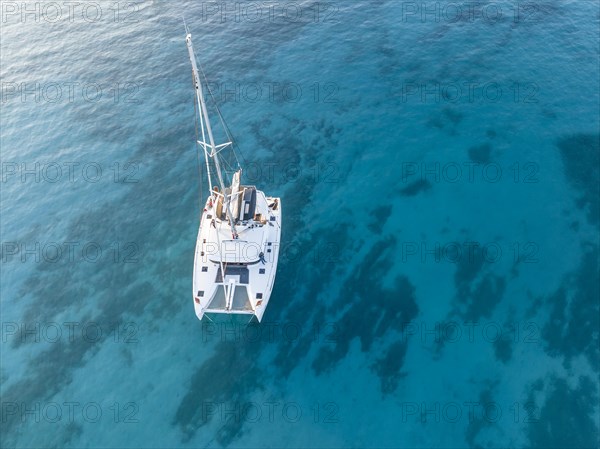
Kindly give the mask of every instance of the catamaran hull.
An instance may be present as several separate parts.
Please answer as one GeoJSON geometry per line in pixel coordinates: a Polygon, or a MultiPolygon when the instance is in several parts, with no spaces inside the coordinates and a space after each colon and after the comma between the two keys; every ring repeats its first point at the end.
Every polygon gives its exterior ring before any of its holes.
{"type": "Polygon", "coordinates": [[[276,204],[275,208],[268,208],[266,223],[260,225],[253,221],[247,223],[246,228],[240,227],[240,234],[238,240],[228,240],[227,229],[225,223],[213,224],[215,209],[214,202],[208,199],[202,217],[197,239],[194,264],[193,285],[193,297],[195,313],[200,321],[205,317],[212,320],[217,315],[221,319],[228,315],[244,320],[246,316],[248,322],[255,318],[261,321],[271,297],[277,268],[281,243],[282,208],[280,198],[265,198],[263,192],[257,191],[265,200],[265,205],[276,204]],[[236,245],[239,254],[235,254],[227,247],[227,243],[236,245]]]}

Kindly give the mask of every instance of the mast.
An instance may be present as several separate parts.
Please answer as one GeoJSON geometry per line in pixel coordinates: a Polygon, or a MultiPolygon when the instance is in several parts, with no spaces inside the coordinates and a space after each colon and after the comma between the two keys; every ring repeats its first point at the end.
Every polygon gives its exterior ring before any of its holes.
{"type": "Polygon", "coordinates": [[[237,238],[237,233],[234,220],[230,208],[230,197],[234,192],[227,196],[223,179],[218,155],[218,151],[232,143],[228,142],[219,145],[215,145],[213,134],[204,98],[193,47],[191,35],[186,27],[186,41],[190,59],[192,66],[196,96],[196,100],[199,106],[203,141],[198,143],[203,146],[209,181],[212,195],[212,187],[210,165],[208,159],[210,156],[214,161],[218,179],[220,185],[224,203],[233,238],[237,238]],[[209,143],[206,143],[204,126],[205,127],[209,138],[209,143]],[[208,146],[211,152],[207,151],[208,146]]]}

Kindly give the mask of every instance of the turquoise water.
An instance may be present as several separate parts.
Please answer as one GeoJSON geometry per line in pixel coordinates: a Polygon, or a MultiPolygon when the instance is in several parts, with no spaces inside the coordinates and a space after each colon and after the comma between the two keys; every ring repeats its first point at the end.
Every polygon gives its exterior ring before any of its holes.
{"type": "Polygon", "coordinates": [[[72,10],[63,3],[30,3],[2,2],[1,61],[2,445],[8,447],[408,447],[597,447],[599,423],[599,131],[598,4],[590,1],[447,3],[355,0],[351,2],[282,2],[278,4],[202,2],[83,3],[72,10]],[[282,199],[285,218],[277,282],[262,324],[247,327],[199,322],[194,315],[191,294],[192,261],[201,202],[207,188],[200,181],[194,142],[194,106],[181,15],[192,31],[197,54],[245,161],[247,179],[282,199]]]}

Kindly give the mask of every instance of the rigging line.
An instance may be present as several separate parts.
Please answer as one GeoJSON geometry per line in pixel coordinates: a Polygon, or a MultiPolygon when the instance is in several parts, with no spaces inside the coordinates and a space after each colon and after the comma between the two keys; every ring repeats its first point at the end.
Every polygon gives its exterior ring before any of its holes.
{"type": "MultiPolygon", "coordinates": [[[[217,103],[211,90],[206,76],[203,70],[201,65],[199,63],[198,69],[202,75],[205,81],[206,85],[206,89],[209,93],[209,94],[213,101],[213,103],[217,111],[222,125],[225,130],[228,140],[232,142],[232,152],[236,160],[238,167],[240,166],[239,162],[234,146],[233,139],[230,132],[228,134],[228,129],[223,119],[219,109],[217,103]]],[[[197,61],[199,59],[197,58],[194,49],[194,57],[197,61]]]]}
{"type": "MultiPolygon", "coordinates": [[[[230,140],[232,143],[232,147],[234,150],[234,154],[238,154],[239,152],[240,157],[242,160],[245,166],[248,166],[248,163],[241,149],[237,143],[237,140],[234,139],[232,134],[228,126],[222,117],[221,114],[220,110],[217,108],[220,118],[221,121],[224,127],[227,134],[230,138],[230,140]],[[237,153],[236,152],[235,148],[236,150],[237,148],[237,153]]],[[[238,162],[238,167],[239,165],[239,160],[238,162]]],[[[237,161],[237,156],[236,159],[237,161]]]]}
{"type": "Polygon", "coordinates": [[[225,159],[220,160],[222,161],[223,165],[225,165],[224,170],[226,171],[228,170],[233,173],[236,170],[228,163],[230,162],[225,159]]]}
{"type": "Polygon", "coordinates": [[[233,149],[234,140],[225,123],[216,100],[209,85],[208,80],[200,65],[199,69],[206,83],[206,87],[208,92],[210,96],[213,101],[214,107],[219,117],[221,124],[225,131],[228,141],[232,142],[232,151],[239,167],[239,161],[237,155],[233,149]]]}
{"type": "MultiPolygon", "coordinates": [[[[202,212],[203,208],[202,202],[203,196],[203,169],[202,164],[200,160],[200,152],[198,146],[199,137],[198,130],[198,110],[196,100],[194,96],[194,108],[195,114],[194,114],[196,142],[195,146],[196,146],[197,163],[199,176],[198,186],[199,192],[199,203],[200,209],[202,212]]],[[[192,84],[194,87],[194,75],[192,70],[192,84]]]]}
{"type": "Polygon", "coordinates": [[[220,109],[216,100],[211,90],[209,85],[208,80],[203,70],[201,65],[199,65],[199,69],[206,83],[207,90],[209,94],[212,99],[221,123],[224,129],[228,139],[231,142],[232,150],[238,166],[238,168],[241,168],[240,163],[238,157],[238,152],[244,164],[247,165],[247,162],[241,150],[233,136],[230,130],[222,116],[220,109]]]}
{"type": "Polygon", "coordinates": [[[237,141],[233,136],[228,126],[224,120],[221,114],[220,110],[217,105],[217,111],[221,122],[229,139],[232,143],[232,148],[233,152],[236,157],[236,161],[238,164],[238,168],[241,168],[237,155],[239,154],[240,158],[246,167],[248,163],[241,150],[241,149],[237,143],[237,141]]]}

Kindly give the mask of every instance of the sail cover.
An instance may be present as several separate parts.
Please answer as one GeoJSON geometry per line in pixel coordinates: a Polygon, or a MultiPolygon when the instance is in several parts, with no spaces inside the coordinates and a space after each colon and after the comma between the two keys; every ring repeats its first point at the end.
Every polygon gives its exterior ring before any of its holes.
{"type": "Polygon", "coordinates": [[[232,181],[232,187],[231,192],[232,198],[231,207],[231,211],[234,221],[238,219],[239,210],[240,194],[241,169],[234,173],[232,181]]]}

